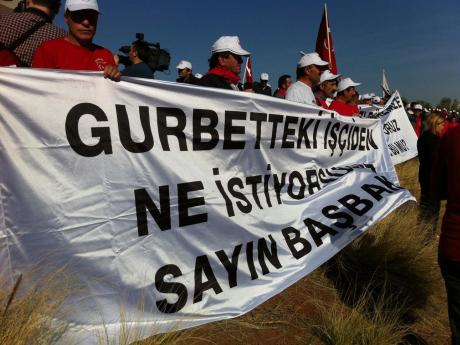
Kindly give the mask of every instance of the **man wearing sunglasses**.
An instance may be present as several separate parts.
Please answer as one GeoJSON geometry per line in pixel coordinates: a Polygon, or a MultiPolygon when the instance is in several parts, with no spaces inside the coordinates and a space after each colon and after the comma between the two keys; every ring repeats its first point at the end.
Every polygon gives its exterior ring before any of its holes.
{"type": "Polygon", "coordinates": [[[65,13],[64,18],[69,28],[69,32],[67,36],[63,38],[49,41],[44,43],[36,50],[31,67],[43,68],[95,71],[104,71],[104,77],[114,80],[119,80],[121,74],[116,66],[112,53],[107,49],[93,43],[93,38],[96,33],[99,11],[97,0],[66,0],[65,13]]]}
{"type": "Polygon", "coordinates": [[[219,88],[239,91],[239,83],[240,79],[239,74],[241,70],[241,65],[243,61],[242,56],[250,56],[250,53],[242,48],[237,36],[222,36],[214,43],[211,50],[212,54],[211,58],[209,60],[210,69],[204,77],[199,80],[197,84],[203,86],[219,88]]]}

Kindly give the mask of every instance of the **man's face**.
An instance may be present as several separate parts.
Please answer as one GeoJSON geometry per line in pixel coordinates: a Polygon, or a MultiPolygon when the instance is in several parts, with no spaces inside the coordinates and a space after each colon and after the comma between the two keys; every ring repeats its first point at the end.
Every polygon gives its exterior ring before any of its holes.
{"type": "Polygon", "coordinates": [[[226,68],[235,73],[235,74],[239,74],[241,70],[241,66],[243,61],[242,57],[238,55],[230,53],[231,54],[227,57],[221,56],[219,58],[219,62],[221,66],[226,68]]]}
{"type": "Polygon", "coordinates": [[[355,87],[351,86],[344,90],[344,94],[346,102],[348,102],[352,101],[357,94],[356,93],[355,87]]]}
{"type": "Polygon", "coordinates": [[[290,86],[292,84],[292,80],[291,78],[287,78],[285,84],[284,82],[283,88],[287,90],[290,86]]]}
{"type": "Polygon", "coordinates": [[[306,67],[307,71],[307,74],[313,85],[311,86],[315,86],[319,84],[320,80],[321,73],[323,72],[324,68],[321,67],[316,65],[310,65],[306,67]]]}
{"type": "Polygon", "coordinates": [[[91,42],[96,32],[98,17],[98,13],[93,10],[80,10],[78,11],[67,11],[65,15],[65,20],[68,25],[70,34],[74,38],[79,42],[91,42]]]}
{"type": "Polygon", "coordinates": [[[134,62],[134,58],[137,56],[137,52],[135,46],[133,45],[131,45],[131,48],[128,54],[129,60],[132,62],[134,62]]]}
{"type": "Polygon", "coordinates": [[[185,78],[186,77],[190,75],[191,74],[191,70],[187,68],[182,68],[184,69],[178,69],[178,73],[179,77],[185,78]]]}
{"type": "Polygon", "coordinates": [[[333,98],[333,96],[337,89],[337,81],[335,80],[329,80],[320,84],[320,88],[325,95],[330,98],[333,98]]]}

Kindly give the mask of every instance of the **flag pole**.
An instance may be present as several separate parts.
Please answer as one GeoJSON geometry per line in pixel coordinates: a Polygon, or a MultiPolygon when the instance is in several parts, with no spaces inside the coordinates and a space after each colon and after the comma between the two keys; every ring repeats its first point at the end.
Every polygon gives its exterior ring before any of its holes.
{"type": "Polygon", "coordinates": [[[243,85],[245,84],[246,74],[248,62],[249,57],[247,57],[246,60],[244,72],[242,85],[243,83],[243,85]]]}
{"type": "Polygon", "coordinates": [[[331,53],[330,36],[330,31],[328,18],[327,9],[327,5],[325,2],[324,6],[326,23],[327,45],[328,49],[329,63],[330,69],[332,65],[331,57],[331,53]]]}

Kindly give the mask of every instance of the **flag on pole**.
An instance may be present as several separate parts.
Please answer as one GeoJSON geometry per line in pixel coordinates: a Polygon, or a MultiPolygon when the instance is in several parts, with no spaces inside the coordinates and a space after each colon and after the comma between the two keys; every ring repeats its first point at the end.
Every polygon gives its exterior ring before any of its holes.
{"type": "Polygon", "coordinates": [[[245,74],[244,75],[243,84],[247,82],[249,83],[253,83],[252,68],[251,60],[249,55],[246,60],[245,74]]]}
{"type": "Polygon", "coordinates": [[[329,68],[332,73],[337,74],[337,67],[334,49],[333,46],[331,30],[329,24],[326,3],[324,6],[324,10],[321,22],[318,33],[316,44],[316,51],[324,61],[329,61],[329,68]]]}
{"type": "Polygon", "coordinates": [[[391,92],[388,83],[385,73],[385,71],[383,68],[382,80],[382,84],[381,86],[383,90],[383,97],[385,97],[391,95],[391,92]]]}

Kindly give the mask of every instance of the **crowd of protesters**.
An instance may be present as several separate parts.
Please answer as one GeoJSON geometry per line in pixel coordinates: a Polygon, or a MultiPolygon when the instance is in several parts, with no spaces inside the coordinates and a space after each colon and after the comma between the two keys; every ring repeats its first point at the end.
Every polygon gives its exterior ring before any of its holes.
{"type": "MultiPolygon", "coordinates": [[[[92,42],[97,30],[99,11],[97,0],[66,0],[64,16],[68,31],[54,26],[52,22],[60,7],[60,0],[26,0],[27,8],[22,12],[0,16],[0,65],[14,65],[28,67],[74,70],[103,71],[104,77],[118,81],[122,75],[153,79],[153,70],[145,63],[148,47],[140,41],[133,42],[129,52],[130,66],[121,71],[118,68],[118,57],[105,48],[92,42]]],[[[441,199],[447,199],[447,206],[440,235],[439,262],[446,285],[453,344],[460,344],[460,140],[459,113],[440,109],[427,109],[416,103],[411,103],[406,110],[418,139],[418,151],[420,164],[419,179],[421,190],[421,215],[436,225],[441,199]]],[[[269,81],[269,74],[265,72],[260,75],[260,82],[241,84],[240,74],[243,58],[249,56],[250,52],[243,49],[237,36],[222,36],[213,43],[209,60],[209,69],[205,75],[193,74],[191,61],[183,60],[176,66],[178,73],[177,82],[237,91],[251,92],[332,110],[344,116],[358,116],[362,107],[382,107],[390,95],[381,98],[371,94],[358,95],[357,88],[360,84],[347,77],[332,73],[329,69],[329,64],[316,53],[303,53],[295,67],[296,81],[287,73],[279,77],[277,88],[273,93],[269,81]]]]}

